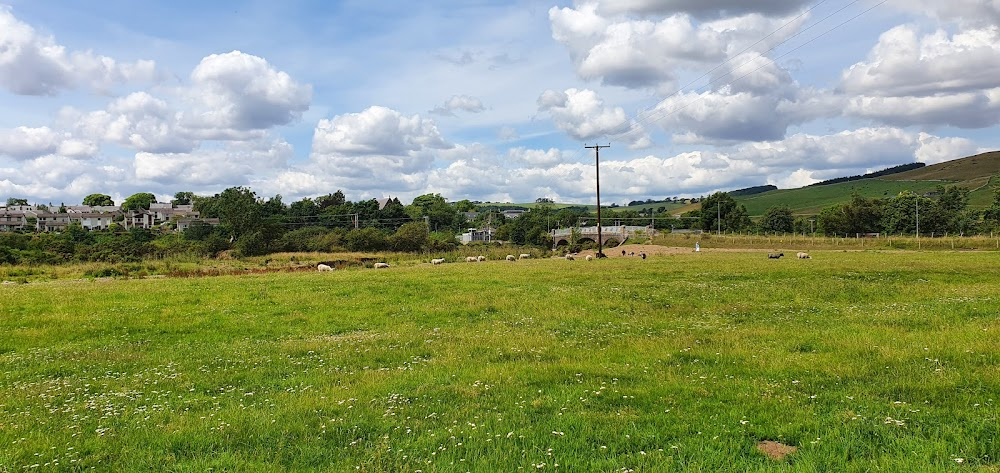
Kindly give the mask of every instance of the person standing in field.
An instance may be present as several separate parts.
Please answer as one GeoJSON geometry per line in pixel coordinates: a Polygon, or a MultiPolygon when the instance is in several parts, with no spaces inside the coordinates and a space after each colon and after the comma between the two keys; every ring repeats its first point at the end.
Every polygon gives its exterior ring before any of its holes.
{"type": "Polygon", "coordinates": [[[695,245],[695,252],[700,252],[700,246],[699,242],[696,242],[695,245]]]}

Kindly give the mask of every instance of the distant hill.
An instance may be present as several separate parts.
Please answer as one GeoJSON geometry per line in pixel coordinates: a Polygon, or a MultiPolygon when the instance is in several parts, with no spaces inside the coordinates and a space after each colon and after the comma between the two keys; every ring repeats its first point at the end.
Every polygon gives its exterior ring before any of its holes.
{"type": "Polygon", "coordinates": [[[740,189],[733,191],[728,192],[731,196],[735,197],[740,196],[748,196],[758,194],[775,190],[778,190],[777,186],[771,185],[764,185],[760,186],[757,186],[740,189]]]}
{"type": "MultiPolygon", "coordinates": [[[[1000,186],[1000,151],[994,151],[928,166],[921,166],[909,170],[859,179],[854,179],[818,186],[814,185],[795,189],[774,190],[747,196],[734,196],[737,202],[744,204],[751,216],[760,216],[771,206],[786,205],[797,214],[816,214],[826,207],[850,201],[853,194],[871,198],[890,197],[904,191],[923,193],[930,192],[940,185],[958,185],[970,189],[970,206],[974,208],[985,208],[993,201],[993,189],[1000,186]]],[[[699,204],[693,204],[673,210],[675,214],[699,208],[699,204]]]]}
{"type": "Polygon", "coordinates": [[[853,181],[871,178],[875,178],[904,172],[925,167],[926,163],[910,163],[887,168],[882,170],[866,174],[847,177],[842,177],[823,181],[811,184],[807,187],[821,186],[853,181]]]}

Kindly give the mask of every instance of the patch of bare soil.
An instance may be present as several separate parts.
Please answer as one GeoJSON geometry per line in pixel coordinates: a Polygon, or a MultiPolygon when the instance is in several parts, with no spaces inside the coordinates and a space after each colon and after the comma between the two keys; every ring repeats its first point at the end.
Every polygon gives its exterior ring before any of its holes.
{"type": "Polygon", "coordinates": [[[793,454],[797,449],[797,447],[783,444],[779,442],[769,440],[758,442],[756,449],[769,458],[773,460],[781,461],[787,456],[793,454]]]}

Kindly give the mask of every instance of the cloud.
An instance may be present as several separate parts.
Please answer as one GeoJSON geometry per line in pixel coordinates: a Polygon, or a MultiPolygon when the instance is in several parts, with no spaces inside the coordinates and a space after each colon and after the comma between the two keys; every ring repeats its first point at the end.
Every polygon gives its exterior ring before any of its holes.
{"type": "Polygon", "coordinates": [[[32,159],[47,155],[53,155],[76,159],[93,157],[97,152],[97,145],[92,141],[73,138],[69,133],[59,133],[47,127],[39,127],[35,128],[23,126],[8,130],[0,130],[0,156],[6,156],[21,160],[32,159]]]}
{"type": "Polygon", "coordinates": [[[207,131],[215,130],[225,138],[227,131],[262,130],[287,124],[299,118],[309,107],[312,97],[312,86],[300,84],[285,72],[277,70],[262,58],[237,51],[222,54],[215,54],[205,57],[191,73],[191,86],[187,92],[194,108],[184,116],[185,127],[207,131]]]}
{"type": "Polygon", "coordinates": [[[674,142],[687,144],[702,143],[779,140],[783,138],[790,126],[807,122],[823,117],[840,115],[843,107],[841,98],[827,92],[800,87],[787,71],[768,58],[748,53],[720,67],[714,74],[716,89],[700,93],[681,93],[673,95],[662,101],[649,113],[642,116],[641,120],[657,123],[667,130],[674,132],[674,142]]]}
{"type": "Polygon", "coordinates": [[[841,86],[848,94],[859,94],[889,96],[927,96],[942,93],[956,93],[989,88],[1000,87],[1000,27],[967,30],[949,37],[942,29],[920,38],[915,26],[903,25],[891,29],[881,35],[877,44],[870,52],[866,61],[856,63],[843,73],[841,86]]]}
{"type": "Polygon", "coordinates": [[[428,113],[444,116],[455,116],[455,111],[464,111],[470,113],[479,113],[484,112],[485,108],[480,100],[474,97],[463,95],[456,95],[433,109],[428,113]]]}
{"type": "Polygon", "coordinates": [[[551,8],[549,12],[553,38],[567,48],[579,76],[586,80],[600,79],[603,84],[634,88],[653,88],[670,93],[676,86],[678,71],[682,69],[700,70],[718,64],[733,55],[752,47],[752,51],[763,52],[783,41],[800,28],[807,18],[769,18],[756,13],[709,22],[697,23],[687,14],[674,14],[658,20],[638,20],[604,17],[596,4],[586,3],[574,8],[551,8]]]}
{"type": "Polygon", "coordinates": [[[1000,24],[1000,0],[950,0],[946,2],[938,0],[891,0],[890,4],[902,10],[922,14],[941,20],[955,22],[964,26],[980,27],[1000,24]]]}
{"type": "Polygon", "coordinates": [[[612,136],[628,143],[633,148],[648,146],[650,142],[648,135],[633,121],[628,119],[622,107],[607,107],[595,91],[586,89],[580,90],[573,88],[563,91],[547,90],[541,94],[537,101],[539,112],[547,112],[557,127],[576,140],[585,141],[612,136]]]}
{"type": "Polygon", "coordinates": [[[914,26],[902,25],[883,33],[865,61],[856,63],[842,74],[841,88],[852,96],[846,113],[894,125],[947,125],[965,128],[984,128],[1000,123],[1000,27],[994,26],[981,29],[969,29],[950,36],[942,30],[921,37],[914,26]]]}
{"type": "Polygon", "coordinates": [[[182,185],[227,187],[237,185],[244,185],[253,177],[271,174],[286,168],[288,160],[294,155],[292,146],[282,140],[273,141],[243,142],[228,143],[219,148],[201,149],[186,153],[157,153],[141,152],[136,154],[134,160],[135,178],[146,181],[156,182],[158,186],[182,185]]]}
{"type": "Polygon", "coordinates": [[[614,14],[666,15],[670,14],[683,13],[698,17],[716,17],[733,16],[754,13],[770,16],[784,15],[800,9],[811,3],[809,0],[659,0],[606,0],[600,2],[600,11],[614,14]]]}
{"type": "Polygon", "coordinates": [[[561,150],[554,148],[546,150],[541,150],[519,147],[507,150],[507,157],[509,162],[519,163],[534,167],[546,167],[556,165],[567,161],[568,159],[565,153],[561,150]]]}
{"type": "Polygon", "coordinates": [[[502,126],[497,132],[497,136],[500,140],[505,141],[513,141],[518,140],[520,136],[516,128],[509,126],[502,126]]]}
{"type": "Polygon", "coordinates": [[[338,180],[338,185],[349,189],[368,190],[379,188],[411,189],[422,184],[437,155],[455,149],[454,145],[445,140],[432,120],[422,118],[418,115],[405,116],[397,111],[382,106],[373,106],[361,112],[340,115],[333,118],[320,120],[315,129],[310,160],[326,174],[338,180]]]}
{"type": "Polygon", "coordinates": [[[32,27],[18,20],[8,6],[0,5],[0,85],[13,93],[21,95],[55,95],[64,90],[83,87],[99,93],[107,93],[118,84],[154,82],[161,76],[153,61],[142,60],[132,63],[120,63],[110,57],[95,55],[89,51],[68,51],[52,37],[38,34],[32,27]]]}

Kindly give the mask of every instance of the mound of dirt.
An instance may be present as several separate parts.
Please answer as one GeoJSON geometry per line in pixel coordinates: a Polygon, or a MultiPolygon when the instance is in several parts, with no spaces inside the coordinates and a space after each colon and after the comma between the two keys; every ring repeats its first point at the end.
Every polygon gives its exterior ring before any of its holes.
{"type": "Polygon", "coordinates": [[[779,442],[769,440],[758,442],[756,449],[762,453],[770,459],[779,461],[784,459],[785,457],[794,453],[797,449],[797,447],[783,444],[779,442]]]}

